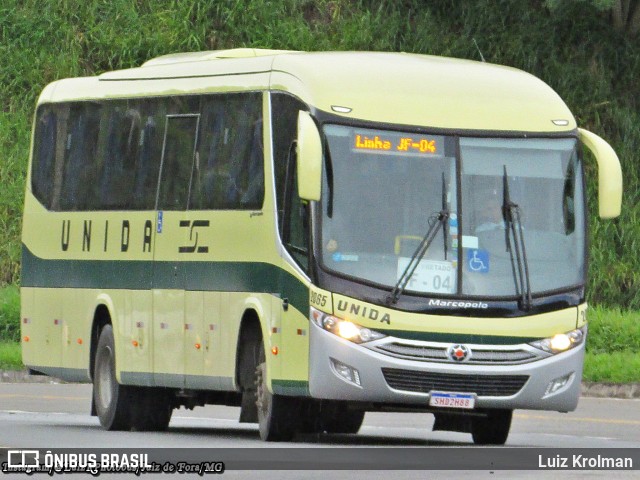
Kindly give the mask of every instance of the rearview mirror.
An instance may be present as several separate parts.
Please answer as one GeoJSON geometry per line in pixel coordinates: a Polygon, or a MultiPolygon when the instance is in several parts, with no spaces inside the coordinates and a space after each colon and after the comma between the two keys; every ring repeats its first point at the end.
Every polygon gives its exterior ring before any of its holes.
{"type": "Polygon", "coordinates": [[[320,201],[321,191],[322,153],[322,146],[320,134],[316,125],[310,114],[304,111],[300,111],[298,117],[297,146],[297,169],[298,191],[300,198],[311,201],[320,201]]]}
{"type": "Polygon", "coordinates": [[[599,214],[601,218],[613,218],[620,215],[621,209],[623,183],[620,162],[614,150],[607,142],[597,135],[589,131],[579,128],[579,133],[582,144],[588,148],[594,155],[598,164],[598,190],[599,214]]]}

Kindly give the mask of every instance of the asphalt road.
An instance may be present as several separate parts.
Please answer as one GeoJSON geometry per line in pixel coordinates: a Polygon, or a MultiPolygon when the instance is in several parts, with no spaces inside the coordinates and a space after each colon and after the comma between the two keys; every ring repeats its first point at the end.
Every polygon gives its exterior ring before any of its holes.
{"type": "MultiPolygon", "coordinates": [[[[0,448],[188,448],[268,448],[272,447],[311,448],[326,447],[337,448],[370,447],[472,447],[471,435],[452,432],[432,432],[433,417],[428,414],[400,413],[368,413],[359,435],[310,435],[297,437],[294,442],[283,444],[263,443],[259,438],[256,425],[237,423],[239,408],[208,406],[189,411],[182,409],[175,411],[168,431],[163,433],[133,432],[107,432],[102,430],[96,418],[89,415],[91,386],[74,384],[0,384],[0,448]]],[[[507,446],[520,447],[616,449],[620,448],[640,448],[640,400],[582,398],[577,411],[566,414],[553,412],[519,411],[515,413],[507,446]]],[[[357,471],[348,473],[348,478],[388,478],[390,474],[396,480],[407,478],[444,478],[452,473],[431,471],[426,474],[402,471],[384,475],[380,472],[357,471]]],[[[563,477],[578,478],[640,477],[640,472],[583,472],[563,472],[563,477]]],[[[346,472],[331,472],[329,476],[318,472],[283,471],[278,473],[277,478],[347,478],[346,472]]],[[[494,478],[531,478],[527,472],[475,472],[475,476],[487,474],[494,478]]],[[[238,471],[227,471],[225,475],[237,478],[246,478],[238,471]]],[[[549,478],[560,472],[546,472],[549,478]]]]}

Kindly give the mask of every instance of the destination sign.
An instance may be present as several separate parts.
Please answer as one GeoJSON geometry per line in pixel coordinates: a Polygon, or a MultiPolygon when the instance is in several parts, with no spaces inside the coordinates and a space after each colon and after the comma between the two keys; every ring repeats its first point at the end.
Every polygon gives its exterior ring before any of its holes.
{"type": "Polygon", "coordinates": [[[381,131],[367,130],[369,131],[355,131],[353,134],[353,151],[365,151],[373,153],[390,154],[398,154],[403,155],[410,154],[424,156],[443,156],[443,136],[431,136],[381,131]]]}

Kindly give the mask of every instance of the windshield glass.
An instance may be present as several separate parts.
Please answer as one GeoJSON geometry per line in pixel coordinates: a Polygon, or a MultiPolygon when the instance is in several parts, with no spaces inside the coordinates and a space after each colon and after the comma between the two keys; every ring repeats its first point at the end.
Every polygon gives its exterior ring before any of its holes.
{"type": "Polygon", "coordinates": [[[506,197],[518,207],[531,291],[536,292],[548,291],[581,284],[584,277],[585,246],[584,237],[583,187],[575,139],[479,139],[461,138],[460,143],[462,166],[462,213],[461,226],[463,230],[463,295],[506,296],[515,294],[517,260],[508,247],[504,211],[506,197]]]}
{"type": "MultiPolygon", "coordinates": [[[[343,274],[387,286],[393,287],[406,269],[412,256],[443,207],[449,210],[451,217],[455,222],[455,187],[456,181],[455,146],[449,137],[366,129],[329,125],[324,128],[329,143],[330,164],[324,175],[322,231],[322,259],[326,267],[343,274]]],[[[440,228],[419,265],[407,283],[406,290],[447,294],[456,293],[457,253],[452,250],[451,239],[444,243],[448,228],[440,228]]]]}
{"type": "Polygon", "coordinates": [[[323,128],[329,146],[323,178],[320,260],[324,267],[339,274],[383,286],[391,291],[403,274],[431,226],[437,223],[441,212],[446,211],[448,218],[437,232],[406,285],[405,292],[452,296],[515,297],[521,294],[522,285],[518,286],[518,272],[527,271],[527,286],[533,294],[581,285],[584,281],[585,244],[584,201],[582,174],[574,139],[523,139],[467,138],[328,125],[323,128]],[[518,210],[519,246],[525,254],[514,255],[515,240],[508,237],[504,213],[507,203],[518,210]],[[504,184],[508,185],[508,203],[505,199],[504,184]]]}

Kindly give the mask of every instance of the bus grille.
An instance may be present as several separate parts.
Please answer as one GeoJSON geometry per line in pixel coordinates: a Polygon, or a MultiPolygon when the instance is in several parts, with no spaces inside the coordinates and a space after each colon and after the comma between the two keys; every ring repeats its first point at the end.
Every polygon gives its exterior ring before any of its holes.
{"type": "Polygon", "coordinates": [[[479,396],[512,396],[519,392],[528,380],[528,375],[475,375],[449,374],[386,368],[382,368],[384,378],[390,387],[397,390],[419,393],[428,393],[432,391],[460,392],[475,393],[479,396]]]}
{"type": "MultiPolygon", "coordinates": [[[[411,345],[394,342],[395,343],[380,344],[373,347],[375,350],[388,355],[411,360],[438,362],[453,362],[447,356],[446,351],[446,347],[442,346],[428,345],[411,345]]],[[[509,365],[527,363],[539,359],[540,357],[529,351],[522,349],[480,349],[475,347],[471,356],[465,363],[472,364],[492,364],[509,365]]]]}

